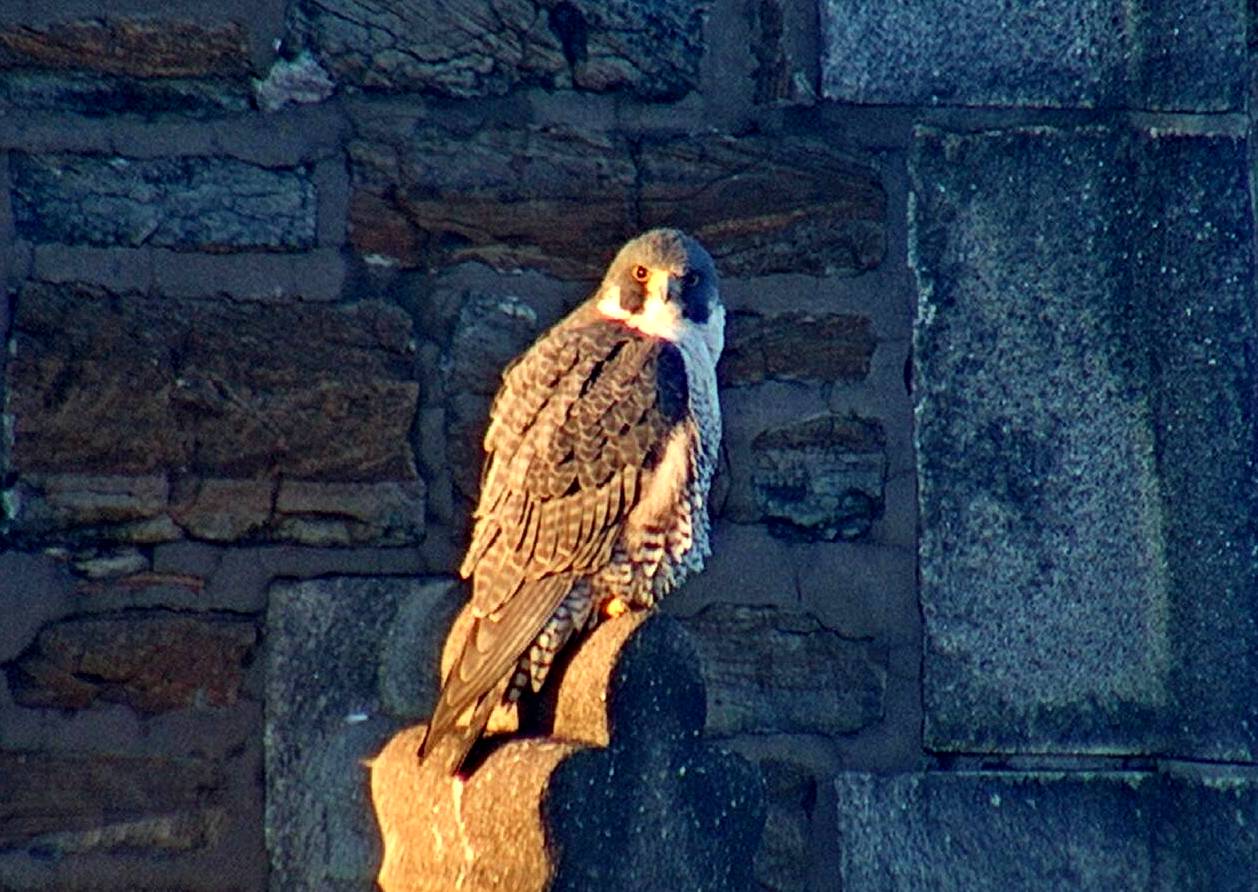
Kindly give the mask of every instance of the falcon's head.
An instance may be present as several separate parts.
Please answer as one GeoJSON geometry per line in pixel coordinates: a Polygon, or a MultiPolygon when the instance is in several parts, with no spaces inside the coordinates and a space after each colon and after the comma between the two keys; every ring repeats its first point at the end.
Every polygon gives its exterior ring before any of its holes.
{"type": "Polygon", "coordinates": [[[723,349],[725,312],[719,296],[717,273],[711,256],[696,240],[676,229],[655,229],[638,236],[624,245],[611,264],[595,297],[598,313],[652,336],[679,343],[697,338],[705,344],[715,365],[723,349]]]}

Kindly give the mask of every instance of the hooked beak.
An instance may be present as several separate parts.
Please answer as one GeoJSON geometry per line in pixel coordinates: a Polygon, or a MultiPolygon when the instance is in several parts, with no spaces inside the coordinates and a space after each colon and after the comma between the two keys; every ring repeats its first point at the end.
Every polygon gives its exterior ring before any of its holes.
{"type": "Polygon", "coordinates": [[[665,270],[653,269],[646,283],[646,292],[648,301],[652,296],[656,298],[662,303],[668,303],[679,296],[678,281],[675,277],[671,277],[665,270]]]}

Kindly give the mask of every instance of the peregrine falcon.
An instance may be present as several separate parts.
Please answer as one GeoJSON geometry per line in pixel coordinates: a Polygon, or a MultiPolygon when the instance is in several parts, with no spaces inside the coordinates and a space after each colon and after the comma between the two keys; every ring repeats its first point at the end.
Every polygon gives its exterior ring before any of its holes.
{"type": "Polygon", "coordinates": [[[707,495],[718,457],[721,423],[715,368],[724,344],[724,314],[713,259],[697,241],[676,229],[655,229],[624,244],[592,297],[544,334],[504,372],[484,440],[486,455],[471,544],[459,572],[471,581],[472,623],[461,653],[448,672],[420,754],[455,774],[498,703],[516,701],[525,690],[539,691],[556,654],[576,635],[625,610],[649,608],[702,565],[710,553],[707,495]]]}

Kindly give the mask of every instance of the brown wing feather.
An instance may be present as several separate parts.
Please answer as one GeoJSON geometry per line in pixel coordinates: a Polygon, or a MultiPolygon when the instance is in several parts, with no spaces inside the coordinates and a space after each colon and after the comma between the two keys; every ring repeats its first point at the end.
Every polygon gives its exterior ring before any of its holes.
{"type": "Polygon", "coordinates": [[[651,451],[659,449],[680,419],[674,407],[660,405],[655,378],[661,350],[674,349],[613,322],[598,322],[577,327],[553,329],[505,373],[485,438],[487,458],[471,544],[460,571],[473,580],[471,600],[476,622],[446,680],[427,738],[433,742],[455,726],[460,716],[494,690],[554,612],[576,579],[606,565],[625,518],[639,497],[640,473],[651,451]]]}

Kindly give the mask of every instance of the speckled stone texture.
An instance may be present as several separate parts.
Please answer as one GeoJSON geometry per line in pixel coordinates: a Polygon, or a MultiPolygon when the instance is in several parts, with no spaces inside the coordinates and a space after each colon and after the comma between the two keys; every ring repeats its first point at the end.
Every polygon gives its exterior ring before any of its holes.
{"type": "Polygon", "coordinates": [[[1075,3],[996,4],[977,0],[874,0],[827,0],[821,3],[822,87],[824,97],[847,102],[936,105],[1087,107],[1130,107],[1162,110],[1214,112],[1240,109],[1245,95],[1246,7],[1240,0],[1201,0],[1189,8],[1172,0],[1091,0],[1075,3]]]}
{"type": "Polygon", "coordinates": [[[938,890],[942,892],[997,892],[1010,889],[1105,890],[1148,892],[1251,889],[1258,870],[1255,822],[1258,817],[1258,790],[1251,779],[1223,778],[1209,773],[1085,772],[942,772],[890,777],[842,772],[836,780],[839,827],[841,888],[855,892],[890,892],[894,890],[938,890]]]}
{"type": "Polygon", "coordinates": [[[266,666],[266,829],[273,874],[281,889],[365,888],[379,868],[381,853],[378,829],[373,819],[366,764],[405,723],[427,714],[435,700],[439,649],[457,599],[449,580],[342,577],[276,585],[270,593],[266,666]]]}
{"type": "Polygon", "coordinates": [[[1258,360],[1246,147],[1236,136],[1114,128],[1035,128],[964,136],[920,130],[914,149],[910,251],[920,290],[915,342],[917,442],[921,520],[921,594],[926,625],[926,746],[939,750],[1160,753],[1214,759],[1252,759],[1258,751],[1258,693],[1253,685],[1258,637],[1252,618],[1258,605],[1258,417],[1254,410],[1258,360]]]}

